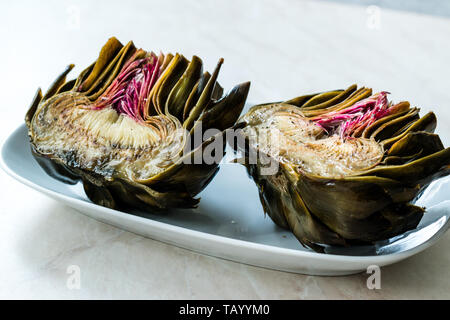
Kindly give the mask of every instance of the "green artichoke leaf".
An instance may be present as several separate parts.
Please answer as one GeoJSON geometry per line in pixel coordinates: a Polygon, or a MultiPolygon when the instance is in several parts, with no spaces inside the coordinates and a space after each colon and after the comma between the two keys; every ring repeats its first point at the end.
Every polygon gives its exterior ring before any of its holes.
{"type": "MultiPolygon", "coordinates": [[[[136,51],[136,49],[132,41],[131,41],[124,46],[114,58],[100,73],[101,74],[94,73],[94,69],[89,76],[95,77],[95,81],[90,87],[89,89],[84,89],[83,85],[77,90],[86,94],[90,100],[94,100],[98,98],[106,89],[111,83],[117,75],[128,57],[136,51]]],[[[96,64],[100,62],[97,60],[96,64]]]]}
{"type": "Polygon", "coordinates": [[[66,68],[55,80],[51,85],[45,94],[43,98],[43,100],[45,100],[57,93],[59,88],[65,83],[65,80],[68,73],[74,68],[74,64],[69,64],[66,68]]]}
{"type": "Polygon", "coordinates": [[[448,170],[448,166],[450,162],[450,147],[426,156],[403,165],[383,166],[379,166],[362,173],[362,175],[373,175],[392,179],[406,183],[415,183],[423,180],[434,173],[444,169],[448,170]]]}
{"type": "Polygon", "coordinates": [[[450,148],[445,149],[438,135],[433,133],[436,126],[436,116],[431,112],[420,118],[418,108],[411,108],[407,100],[394,104],[388,100],[386,91],[373,94],[370,88],[351,86],[347,90],[301,96],[282,103],[267,103],[254,106],[237,121],[243,126],[242,134],[246,143],[236,146],[245,155],[242,161],[258,187],[260,199],[264,210],[278,226],[291,230],[301,243],[317,251],[323,251],[324,245],[337,245],[364,244],[391,238],[416,227],[426,210],[413,204],[432,181],[450,174],[450,148]],[[275,172],[262,174],[262,170],[266,165],[258,160],[256,164],[250,163],[252,154],[266,154],[279,170],[275,172]]]}
{"type": "Polygon", "coordinates": [[[329,179],[309,174],[305,172],[299,171],[300,176],[298,180],[297,187],[305,202],[308,207],[314,214],[327,215],[336,215],[338,220],[341,217],[356,219],[364,219],[395,201],[411,201],[415,197],[417,190],[414,186],[408,187],[392,179],[374,176],[351,176],[338,179],[329,179]],[[317,201],[317,194],[321,194],[320,201],[317,201]],[[341,196],[346,193],[345,197],[341,196]]]}
{"type": "Polygon", "coordinates": [[[388,150],[393,144],[411,132],[423,131],[433,133],[436,127],[437,123],[437,118],[433,112],[430,112],[425,115],[421,117],[411,124],[406,130],[399,134],[391,138],[386,139],[382,141],[383,147],[388,150]]]}
{"type": "Polygon", "coordinates": [[[44,171],[50,176],[62,182],[73,185],[77,183],[80,179],[78,175],[61,161],[61,159],[54,157],[50,155],[44,155],[38,152],[33,144],[31,147],[31,151],[33,156],[44,171]]]}
{"type": "Polygon", "coordinates": [[[382,125],[398,117],[401,117],[407,114],[410,110],[410,106],[409,102],[401,102],[393,106],[394,110],[390,115],[381,118],[375,121],[371,124],[366,127],[363,132],[361,136],[361,137],[366,138],[370,138],[375,130],[376,130],[382,125]]]}
{"type": "Polygon", "coordinates": [[[306,117],[314,117],[322,115],[326,113],[334,111],[338,111],[349,107],[353,105],[357,102],[363,99],[367,98],[372,95],[372,90],[363,88],[362,89],[357,95],[355,90],[354,95],[355,96],[351,95],[346,99],[340,103],[337,104],[326,108],[314,110],[306,110],[303,112],[306,117]]]}
{"type": "MultiPolygon", "coordinates": [[[[212,93],[211,95],[211,99],[215,101],[219,100],[223,95],[224,90],[222,86],[217,82],[216,82],[212,93]]],[[[209,109],[212,104],[211,104],[207,106],[207,109],[209,109]]]]}
{"type": "Polygon", "coordinates": [[[169,190],[180,191],[184,191],[192,194],[196,194],[203,190],[215,175],[218,170],[218,162],[223,158],[226,144],[225,136],[227,131],[222,131],[206,140],[202,144],[184,155],[175,163],[162,172],[146,180],[134,180],[138,183],[150,186],[154,189],[163,192],[169,190]],[[222,153],[215,158],[213,163],[206,163],[204,160],[204,153],[207,149],[209,145],[217,147],[219,145],[221,150],[216,150],[222,153]]]}
{"type": "Polygon", "coordinates": [[[119,206],[118,205],[114,199],[113,195],[110,192],[107,187],[98,186],[89,182],[88,180],[84,180],[83,183],[83,188],[85,192],[89,199],[95,203],[102,206],[109,208],[116,208],[119,206]]]}
{"type": "Polygon", "coordinates": [[[423,156],[429,155],[444,149],[444,147],[440,138],[437,134],[427,132],[423,131],[417,132],[410,132],[391,146],[387,153],[388,156],[406,156],[415,155],[415,156],[419,153],[423,156]]]}
{"type": "Polygon", "coordinates": [[[171,91],[167,99],[166,106],[166,113],[169,113],[176,117],[181,121],[183,121],[183,115],[184,105],[186,101],[191,93],[194,87],[201,77],[203,68],[202,61],[198,56],[194,56],[186,69],[184,73],[179,79],[171,91]]]}
{"type": "Polygon", "coordinates": [[[244,107],[245,103],[250,87],[250,82],[246,82],[235,86],[221,99],[213,104],[208,110],[203,113],[194,125],[190,133],[193,134],[197,126],[201,123],[203,130],[214,128],[222,131],[230,127],[236,122],[244,107]]]}
{"type": "Polygon", "coordinates": [[[131,40],[124,47],[117,39],[111,38],[102,49],[97,60],[81,72],[77,78],[66,82],[65,77],[73,66],[69,66],[57,79],[44,96],[39,88],[25,117],[25,121],[29,129],[30,144],[33,155],[47,174],[66,183],[74,184],[81,180],[87,197],[95,203],[109,208],[137,207],[146,210],[163,210],[171,208],[192,208],[198,204],[197,194],[209,184],[217,172],[224,153],[226,142],[224,135],[228,128],[233,127],[245,103],[250,84],[240,84],[222,99],[223,89],[217,81],[222,58],[212,75],[207,72],[202,73],[202,60],[195,55],[190,62],[181,54],[161,54],[157,56],[154,52],[136,48],[131,40]],[[192,146],[189,131],[202,114],[208,128],[214,126],[219,132],[198,146],[192,146]],[[211,152],[211,157],[203,159],[204,152],[211,152]]]}
{"type": "MultiPolygon", "coordinates": [[[[337,91],[340,93],[336,95],[335,96],[325,100],[322,103],[306,106],[311,103],[309,102],[314,99],[312,99],[306,103],[305,104],[302,108],[306,110],[311,110],[322,109],[327,108],[342,102],[349,97],[352,93],[356,91],[357,87],[356,83],[343,91],[337,91]]],[[[319,96],[317,96],[318,100],[319,96]]]]}
{"type": "Polygon", "coordinates": [[[375,176],[355,177],[348,177],[341,179],[323,179],[302,174],[298,180],[297,187],[298,193],[302,195],[303,201],[310,212],[331,229],[346,239],[369,241],[376,241],[385,229],[390,227],[389,222],[379,212],[396,207],[395,203],[409,202],[415,198],[419,190],[418,186],[406,186],[395,180],[380,178],[375,176]],[[320,201],[316,198],[320,193],[320,201]]]}
{"type": "Polygon", "coordinates": [[[284,103],[297,106],[297,107],[301,108],[305,102],[309,100],[315,96],[320,94],[322,93],[313,93],[315,94],[310,94],[297,97],[291,99],[284,102],[284,103]]]}
{"type": "Polygon", "coordinates": [[[330,91],[319,94],[316,95],[312,97],[301,106],[302,109],[309,109],[318,105],[320,105],[325,102],[327,102],[340,95],[343,91],[341,90],[336,90],[334,91],[330,91]]]}
{"type": "Polygon", "coordinates": [[[193,88],[186,101],[183,110],[183,123],[188,117],[190,112],[197,102],[200,96],[209,80],[211,76],[209,72],[204,72],[193,88]]]}
{"type": "MultiPolygon", "coordinates": [[[[159,192],[147,186],[128,180],[123,180],[119,179],[105,183],[105,186],[99,187],[107,195],[106,199],[102,199],[105,203],[98,203],[101,205],[108,205],[108,192],[114,201],[115,202],[111,202],[111,208],[125,208],[130,206],[147,211],[154,211],[155,209],[161,212],[168,208],[192,208],[198,206],[199,200],[192,197],[189,193],[185,192],[173,191],[159,192]]],[[[92,187],[96,184],[88,183],[92,187]]],[[[89,198],[95,202],[96,198],[89,198]]],[[[86,186],[86,181],[82,183],[86,186]]]]}
{"type": "MultiPolygon", "coordinates": [[[[169,109],[169,104],[166,104],[168,100],[169,95],[174,87],[187,69],[189,62],[183,55],[177,54],[172,60],[170,66],[167,66],[169,70],[167,76],[161,84],[157,93],[156,94],[156,99],[157,107],[161,110],[165,110],[165,115],[170,114],[177,117],[177,114],[171,113],[169,109]]],[[[181,104],[179,107],[181,108],[181,104]]]]}
{"type": "Polygon", "coordinates": [[[89,76],[93,69],[96,63],[96,61],[94,61],[94,62],[82,71],[76,79],[74,86],[71,88],[74,92],[75,91],[79,89],[82,82],[89,76]]]}
{"type": "Polygon", "coordinates": [[[33,98],[32,102],[29,107],[25,117],[25,122],[28,128],[30,128],[31,121],[36,111],[39,104],[43,97],[41,88],[38,88],[33,98]]]}
{"type": "Polygon", "coordinates": [[[73,89],[75,85],[77,79],[73,79],[66,82],[57,90],[56,94],[69,91],[73,89]]]}
{"type": "Polygon", "coordinates": [[[165,55],[160,70],[161,75],[156,82],[150,92],[149,97],[146,104],[146,109],[151,109],[151,111],[148,111],[148,115],[161,114],[164,110],[158,102],[158,93],[162,85],[170,74],[176,65],[179,60],[180,56],[178,55],[177,61],[172,61],[177,57],[169,53],[169,54],[165,55]]]}
{"type": "Polygon", "coordinates": [[[80,87],[80,91],[88,91],[93,85],[99,76],[110,63],[123,47],[123,46],[117,38],[111,37],[107,42],[102,48],[100,52],[99,56],[92,70],[89,75],[82,83],[80,87]]]}
{"type": "Polygon", "coordinates": [[[421,150],[416,153],[408,156],[386,156],[380,164],[387,165],[400,165],[405,164],[413,160],[417,159],[421,156],[423,151],[421,150]]]}

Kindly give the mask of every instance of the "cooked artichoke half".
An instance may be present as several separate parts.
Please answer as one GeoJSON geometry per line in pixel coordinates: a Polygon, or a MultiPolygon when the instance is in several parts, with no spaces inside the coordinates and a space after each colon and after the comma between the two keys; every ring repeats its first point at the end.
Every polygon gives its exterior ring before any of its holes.
{"type": "Polygon", "coordinates": [[[194,198],[211,180],[218,169],[218,161],[211,163],[189,161],[199,155],[208,144],[216,142],[225,147],[224,131],[234,125],[242,110],[249,90],[249,82],[240,84],[224,95],[217,79],[223,59],[221,59],[213,73],[203,72],[202,60],[194,55],[190,61],[180,54],[156,54],[136,48],[131,41],[125,47],[115,38],[111,38],[103,47],[96,61],[71,81],[64,80],[74,65],[69,66],[55,81],[44,96],[39,89],[25,119],[34,156],[47,173],[67,183],[75,183],[81,179],[87,195],[93,202],[107,207],[128,206],[147,208],[193,207],[200,201],[194,198]],[[205,141],[196,141],[191,137],[199,131],[202,138],[204,131],[214,128],[219,133],[205,141]]]}
{"type": "Polygon", "coordinates": [[[279,103],[272,103],[255,106],[238,121],[246,124],[241,133],[245,138],[245,165],[257,185],[264,210],[278,226],[290,229],[301,243],[317,251],[322,251],[325,245],[342,245],[369,243],[392,237],[416,227],[425,210],[412,204],[433,180],[448,174],[450,170],[450,148],[445,149],[438,135],[433,133],[436,126],[436,116],[431,112],[420,118],[418,109],[405,102],[394,104],[388,101],[386,92],[372,94],[372,90],[353,85],[347,89],[303,96],[279,103]],[[272,165],[276,170],[267,170],[272,165]]]}

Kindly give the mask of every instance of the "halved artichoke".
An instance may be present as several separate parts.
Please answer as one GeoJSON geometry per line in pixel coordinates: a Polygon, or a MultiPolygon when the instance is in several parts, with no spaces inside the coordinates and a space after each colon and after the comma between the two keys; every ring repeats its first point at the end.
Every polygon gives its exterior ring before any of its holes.
{"type": "Polygon", "coordinates": [[[394,104],[388,101],[386,92],[372,94],[372,90],[351,85],[348,89],[301,96],[287,101],[254,106],[238,121],[246,124],[241,133],[247,144],[239,146],[245,153],[244,163],[257,185],[264,210],[278,226],[290,229],[301,243],[317,251],[322,251],[325,245],[345,246],[351,244],[369,243],[395,236],[416,227],[423,215],[425,209],[412,204],[433,180],[450,173],[450,148],[445,149],[438,135],[433,133],[436,126],[436,116],[431,112],[420,118],[418,109],[405,102],[394,104]]]}
{"type": "Polygon", "coordinates": [[[201,59],[193,55],[191,62],[180,54],[156,54],[136,48],[131,41],[124,46],[115,38],[111,38],[102,48],[97,60],[87,68],[75,79],[66,82],[66,76],[74,65],[69,66],[55,81],[44,96],[39,88],[25,119],[28,128],[31,146],[34,156],[47,173],[65,182],[74,184],[81,179],[87,196],[95,203],[108,207],[132,206],[146,209],[184,207],[193,207],[200,201],[194,198],[211,180],[217,172],[219,159],[213,163],[205,163],[201,153],[211,142],[220,143],[221,149],[225,147],[224,131],[234,125],[242,110],[249,90],[249,82],[237,85],[227,94],[222,97],[223,91],[217,80],[222,58],[212,74],[203,71],[201,59]],[[203,138],[203,133],[214,127],[217,133],[208,139],[199,141],[192,138],[194,133],[203,138]]]}

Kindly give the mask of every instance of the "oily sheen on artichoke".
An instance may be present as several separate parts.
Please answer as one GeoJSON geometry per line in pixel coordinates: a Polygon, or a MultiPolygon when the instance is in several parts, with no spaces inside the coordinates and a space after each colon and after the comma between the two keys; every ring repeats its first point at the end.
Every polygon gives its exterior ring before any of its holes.
{"type": "Polygon", "coordinates": [[[218,169],[218,161],[211,163],[186,161],[197,157],[209,143],[221,143],[225,147],[224,131],[234,125],[244,106],[250,83],[244,83],[237,85],[225,95],[217,79],[223,60],[222,58],[212,74],[203,71],[202,60],[194,55],[190,61],[180,54],[158,54],[136,48],[132,41],[123,46],[116,38],[111,38],[102,48],[97,60],[87,68],[75,79],[66,82],[66,77],[74,65],[69,66],[55,81],[44,95],[39,88],[25,119],[28,128],[33,155],[48,174],[67,183],[75,183],[81,179],[87,195],[93,202],[111,208],[129,206],[147,209],[187,208],[196,206],[199,200],[194,197],[211,181],[218,169]],[[200,135],[207,130],[214,128],[219,132],[205,141],[195,141],[191,138],[194,132],[200,131],[200,135]]]}
{"type": "Polygon", "coordinates": [[[419,109],[404,101],[396,104],[388,101],[387,92],[372,93],[371,89],[351,86],[347,89],[302,96],[286,101],[255,106],[239,120],[246,125],[241,132],[246,141],[245,150],[245,164],[250,175],[258,186],[261,202],[265,211],[277,225],[291,230],[301,243],[317,251],[323,251],[325,245],[341,246],[369,243],[393,237],[416,227],[424,213],[424,209],[414,205],[415,200],[433,180],[450,173],[450,148],[444,148],[439,136],[433,133],[436,127],[436,115],[431,112],[419,117],[419,109]],[[277,171],[267,173],[268,162],[276,164],[277,171]],[[250,154],[258,154],[252,163],[250,154]],[[261,155],[269,159],[263,163],[261,155]]]}

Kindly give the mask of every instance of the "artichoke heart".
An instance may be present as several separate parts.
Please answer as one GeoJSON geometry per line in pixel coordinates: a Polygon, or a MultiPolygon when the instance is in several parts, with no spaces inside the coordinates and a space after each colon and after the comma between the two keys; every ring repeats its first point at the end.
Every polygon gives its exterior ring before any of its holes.
{"type": "Polygon", "coordinates": [[[398,235],[416,227],[426,209],[413,205],[415,201],[433,180],[449,174],[450,170],[450,148],[444,148],[439,136],[433,133],[436,127],[436,116],[432,112],[420,117],[418,108],[412,107],[406,101],[395,104],[388,101],[387,92],[372,94],[372,90],[351,85],[348,89],[301,96],[284,102],[263,104],[252,107],[239,121],[244,125],[241,134],[246,143],[238,146],[244,152],[247,171],[257,185],[264,210],[278,226],[291,230],[301,243],[317,251],[323,251],[327,245],[343,246],[353,244],[371,243],[398,235]]]}
{"type": "Polygon", "coordinates": [[[180,54],[159,54],[135,48],[133,42],[123,45],[115,38],[111,38],[102,48],[97,60],[87,68],[75,79],[66,82],[66,77],[74,65],[70,65],[55,81],[44,95],[39,89],[24,119],[28,127],[32,153],[43,169],[50,175],[64,182],[73,184],[81,180],[88,197],[95,203],[112,208],[127,206],[150,209],[185,208],[195,207],[199,200],[194,197],[206,187],[216,173],[223,153],[216,155],[215,162],[191,161],[202,157],[203,150],[211,143],[219,144],[220,149],[224,150],[226,141],[223,137],[225,131],[234,125],[242,110],[249,90],[249,82],[237,85],[225,95],[217,80],[222,58],[213,73],[204,72],[202,60],[194,55],[190,61],[180,54]],[[197,141],[194,136],[203,138],[207,130],[214,130],[215,134],[208,139],[197,141]]]}

